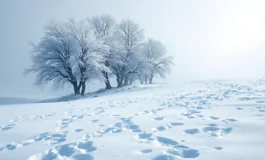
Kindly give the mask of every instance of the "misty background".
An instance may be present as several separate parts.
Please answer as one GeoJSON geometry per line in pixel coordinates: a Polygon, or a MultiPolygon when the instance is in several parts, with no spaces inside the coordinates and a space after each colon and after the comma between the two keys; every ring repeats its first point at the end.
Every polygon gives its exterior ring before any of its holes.
{"type": "MultiPolygon", "coordinates": [[[[168,76],[166,82],[172,86],[187,80],[238,78],[259,77],[264,76],[265,66],[265,9],[264,11],[265,1],[261,0],[193,0],[170,0],[166,1],[158,0],[134,0],[122,1],[118,0],[106,1],[79,0],[77,1],[63,0],[51,1],[53,0],[41,1],[30,0],[22,1],[9,0],[7,1],[0,1],[0,18],[1,16],[0,35],[1,54],[0,63],[0,97],[26,97],[37,98],[60,96],[71,93],[67,88],[63,90],[54,90],[48,86],[44,88],[39,86],[34,85],[34,75],[23,76],[24,69],[31,65],[31,47],[28,42],[38,43],[43,34],[43,26],[47,24],[50,20],[61,21],[67,21],[70,17],[79,20],[91,16],[105,14],[109,14],[114,17],[117,21],[128,18],[140,25],[144,30],[146,38],[151,37],[161,41],[166,47],[169,55],[174,56],[175,60],[171,75],[168,76]]],[[[88,86],[88,92],[100,86],[96,83],[88,86]]],[[[101,83],[100,87],[104,87],[101,83]]]]}

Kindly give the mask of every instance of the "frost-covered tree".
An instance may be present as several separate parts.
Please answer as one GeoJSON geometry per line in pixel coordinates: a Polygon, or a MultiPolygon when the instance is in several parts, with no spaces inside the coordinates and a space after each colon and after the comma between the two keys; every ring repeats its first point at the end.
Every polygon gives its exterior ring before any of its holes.
{"type": "Polygon", "coordinates": [[[166,56],[166,50],[161,42],[150,39],[147,42],[143,43],[144,38],[143,31],[137,24],[130,20],[123,20],[117,25],[112,17],[108,15],[97,16],[81,21],[70,20],[65,23],[58,23],[52,22],[45,27],[45,33],[38,44],[33,46],[33,50],[34,54],[32,58],[34,64],[25,72],[29,73],[36,73],[36,80],[37,84],[46,84],[50,82],[57,86],[73,85],[74,93],[84,95],[86,90],[86,85],[90,80],[95,79],[104,80],[106,89],[110,89],[111,85],[109,79],[109,74],[115,74],[118,86],[119,87],[131,84],[138,78],[142,84],[147,82],[152,83],[154,76],[158,75],[163,78],[170,71],[170,67],[173,62],[173,58],[166,56]]]}
{"type": "Polygon", "coordinates": [[[75,94],[80,94],[84,95],[86,87],[86,82],[91,79],[98,79],[102,77],[101,71],[108,69],[103,65],[102,61],[104,61],[103,53],[109,49],[102,42],[96,39],[88,23],[84,21],[77,23],[72,20],[66,23],[51,23],[45,27],[45,35],[41,40],[38,45],[34,46],[33,64],[31,68],[26,70],[29,72],[33,72],[37,74],[37,84],[46,84],[49,82],[53,82],[57,86],[63,86],[66,84],[70,84],[73,86],[75,94]]]}
{"type": "Polygon", "coordinates": [[[159,76],[162,78],[165,78],[167,73],[171,72],[170,71],[170,68],[173,63],[173,57],[169,56],[166,55],[166,50],[164,45],[160,42],[152,39],[147,39],[149,40],[145,43],[144,44],[142,50],[145,56],[145,61],[147,61],[148,67],[149,72],[146,72],[147,74],[143,76],[146,82],[148,77],[149,81],[149,83],[150,85],[153,81],[154,76],[158,75],[159,76]]]}
{"type": "Polygon", "coordinates": [[[104,54],[108,52],[108,47],[102,40],[97,38],[92,27],[89,22],[90,21],[85,21],[75,22],[74,20],[70,20],[68,24],[67,25],[67,29],[68,27],[69,31],[75,40],[76,41],[75,46],[76,44],[76,51],[73,55],[78,63],[79,73],[78,77],[80,81],[79,86],[80,88],[81,86],[81,95],[84,95],[86,87],[86,83],[88,80],[95,79],[103,79],[102,75],[101,74],[102,71],[107,72],[108,70],[103,63],[105,60],[104,54]]]}
{"type": "MultiPolygon", "coordinates": [[[[109,68],[114,59],[113,58],[113,52],[115,47],[114,40],[114,33],[116,25],[114,18],[113,18],[109,15],[102,15],[100,16],[95,16],[90,19],[90,22],[95,34],[96,38],[102,41],[103,41],[104,45],[107,45],[109,48],[110,49],[106,52],[104,52],[104,62],[105,67],[109,68]]],[[[106,89],[110,89],[112,88],[109,80],[109,72],[105,71],[107,70],[102,70],[102,73],[105,79],[105,83],[106,89]]]]}
{"type": "Polygon", "coordinates": [[[116,37],[116,40],[118,45],[115,54],[114,52],[115,56],[116,63],[113,63],[111,67],[112,69],[113,74],[115,74],[117,79],[118,87],[120,87],[124,85],[128,85],[129,79],[128,79],[130,74],[134,71],[138,64],[138,60],[137,55],[139,47],[141,44],[144,38],[143,33],[143,31],[137,24],[130,20],[123,20],[118,26],[115,33],[116,37]]]}
{"type": "Polygon", "coordinates": [[[76,52],[75,43],[64,24],[52,22],[45,27],[45,34],[37,45],[33,45],[33,52],[35,53],[32,58],[33,64],[30,69],[27,69],[26,72],[29,73],[31,72],[36,73],[36,84],[46,84],[51,81],[52,81],[55,86],[62,86],[66,84],[70,84],[73,86],[75,94],[79,94],[78,81],[75,73],[74,64],[75,62],[72,55],[76,52]]]}

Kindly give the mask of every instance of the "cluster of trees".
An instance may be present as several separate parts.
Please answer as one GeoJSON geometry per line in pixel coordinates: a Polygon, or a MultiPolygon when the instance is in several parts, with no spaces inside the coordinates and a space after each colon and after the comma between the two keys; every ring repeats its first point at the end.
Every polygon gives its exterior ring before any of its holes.
{"type": "Polygon", "coordinates": [[[122,20],[118,25],[110,15],[103,15],[97,16],[80,21],[70,20],[64,23],[52,22],[45,26],[45,34],[37,45],[32,45],[34,54],[32,58],[34,64],[25,72],[29,73],[36,73],[37,84],[46,84],[51,81],[56,86],[63,86],[67,84],[73,85],[74,93],[84,95],[86,88],[86,84],[93,79],[98,79],[105,82],[106,90],[112,87],[110,83],[110,76],[116,77],[117,87],[129,85],[138,80],[143,84],[152,83],[155,76],[159,76],[163,78],[168,74],[173,63],[173,58],[166,55],[166,50],[164,46],[161,42],[151,39],[145,41],[142,29],[137,24],[130,20],[122,20]]]}

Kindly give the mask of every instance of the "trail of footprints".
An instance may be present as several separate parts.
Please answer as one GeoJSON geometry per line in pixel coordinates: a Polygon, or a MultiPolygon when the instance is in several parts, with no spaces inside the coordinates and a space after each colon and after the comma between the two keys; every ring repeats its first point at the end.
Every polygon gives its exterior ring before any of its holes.
{"type": "MultiPolygon", "coordinates": [[[[158,160],[162,159],[163,160],[169,157],[175,158],[173,156],[181,157],[182,158],[195,158],[199,156],[200,155],[199,150],[193,149],[178,142],[172,139],[165,137],[157,136],[153,136],[152,133],[141,133],[137,135],[137,137],[140,141],[148,143],[153,143],[158,144],[162,146],[167,148],[166,153],[170,154],[168,155],[159,155],[152,159],[154,160],[158,159],[158,160]],[[169,155],[174,155],[172,156],[169,155]]],[[[144,154],[152,152],[152,149],[145,149],[140,151],[143,155],[144,154]]]]}
{"type": "Polygon", "coordinates": [[[1,125],[0,128],[0,132],[2,131],[6,131],[12,129],[16,126],[16,123],[20,122],[33,121],[41,119],[50,117],[55,115],[55,113],[51,113],[53,114],[40,115],[32,116],[16,116],[15,119],[10,120],[11,123],[9,124],[1,125]]]}
{"type": "MultiPolygon", "coordinates": [[[[117,120],[114,124],[90,134],[87,134],[82,137],[75,143],[66,144],[54,147],[42,153],[33,156],[31,157],[40,156],[39,159],[62,159],[66,157],[73,157],[77,159],[94,159],[89,153],[94,151],[97,149],[94,145],[90,138],[103,136],[106,134],[117,134],[124,131],[132,132],[138,134],[134,138],[141,143],[154,143],[166,147],[166,152],[162,154],[153,157],[153,160],[159,160],[176,159],[177,157],[184,158],[196,158],[200,156],[200,151],[183,144],[184,141],[178,142],[170,138],[159,136],[155,136],[155,132],[162,132],[168,129],[179,126],[184,125],[184,123],[178,122],[174,122],[159,126],[148,131],[142,131],[139,125],[134,124],[132,120],[139,115],[150,114],[158,115],[152,120],[158,121],[162,121],[166,118],[157,114],[168,107],[184,107],[188,110],[179,115],[187,119],[192,119],[197,118],[202,120],[206,118],[215,121],[220,121],[226,124],[237,122],[237,120],[231,118],[222,120],[218,117],[213,116],[209,117],[205,117],[201,114],[201,110],[206,109],[205,105],[209,104],[211,100],[220,101],[229,98],[231,94],[245,94],[252,90],[248,86],[232,85],[218,83],[208,86],[209,88],[220,94],[206,94],[203,96],[196,96],[193,94],[186,94],[176,97],[169,96],[168,100],[161,102],[161,107],[156,109],[146,110],[135,114],[131,117],[122,117],[118,114],[107,116],[112,116],[117,118],[117,120]],[[226,89],[219,89],[225,86],[229,88],[226,89]]],[[[69,133],[67,131],[63,132],[63,130],[76,121],[87,116],[106,116],[106,109],[114,107],[124,107],[129,104],[138,102],[141,100],[145,100],[146,98],[138,99],[132,101],[122,101],[116,100],[101,102],[102,107],[99,107],[94,110],[95,112],[91,113],[91,109],[87,108],[88,114],[76,115],[71,115],[74,110],[72,109],[64,115],[66,116],[57,122],[58,127],[55,133],[43,133],[17,143],[12,143],[2,147],[0,147],[0,151],[11,150],[39,141],[43,141],[48,145],[58,144],[65,141],[69,133]]],[[[211,137],[222,137],[232,132],[233,128],[229,127],[221,127],[213,123],[211,124],[207,124],[203,127],[187,129],[182,132],[185,134],[193,135],[198,134],[205,134],[211,137]]],[[[8,130],[13,128],[16,124],[10,124],[0,126],[0,131],[8,130]]],[[[142,154],[147,154],[152,153],[153,149],[152,148],[149,148],[138,151],[142,154]]],[[[259,112],[265,112],[265,107],[257,107],[259,112]]],[[[214,150],[221,150],[224,148],[217,146],[214,150]]],[[[200,90],[198,94],[205,93],[206,91],[200,90]]],[[[91,121],[94,123],[98,122],[98,118],[91,121]]],[[[79,133],[82,129],[78,129],[74,130],[79,133]]],[[[239,100],[249,100],[243,97],[239,100]]],[[[46,117],[37,116],[36,118],[44,118],[46,117]]],[[[98,125],[102,128],[105,125],[98,125]]],[[[238,107],[239,111],[243,109],[238,107]]],[[[87,109],[83,109],[85,113],[87,109]]]]}

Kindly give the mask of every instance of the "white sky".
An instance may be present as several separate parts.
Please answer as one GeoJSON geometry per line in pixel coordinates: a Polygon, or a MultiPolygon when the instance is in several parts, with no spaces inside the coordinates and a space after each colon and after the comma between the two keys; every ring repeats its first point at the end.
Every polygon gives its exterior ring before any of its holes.
{"type": "Polygon", "coordinates": [[[56,92],[33,85],[34,81],[34,75],[24,77],[22,74],[23,70],[29,66],[31,62],[30,57],[30,47],[29,42],[37,43],[43,34],[43,26],[50,20],[66,21],[69,17],[79,20],[89,16],[104,14],[110,14],[118,21],[125,18],[130,18],[144,28],[146,37],[150,37],[162,41],[166,46],[169,54],[175,57],[175,65],[172,73],[167,80],[171,83],[178,80],[189,79],[230,78],[234,78],[264,76],[265,66],[265,0],[156,0],[128,0],[124,1],[118,0],[78,0],[74,1],[70,0],[47,0],[43,1],[29,0],[22,1],[8,0],[0,2],[0,15],[1,19],[0,32],[0,44],[1,48],[0,69],[0,96],[34,96],[38,95],[49,96],[61,93],[62,92],[56,92]]]}

